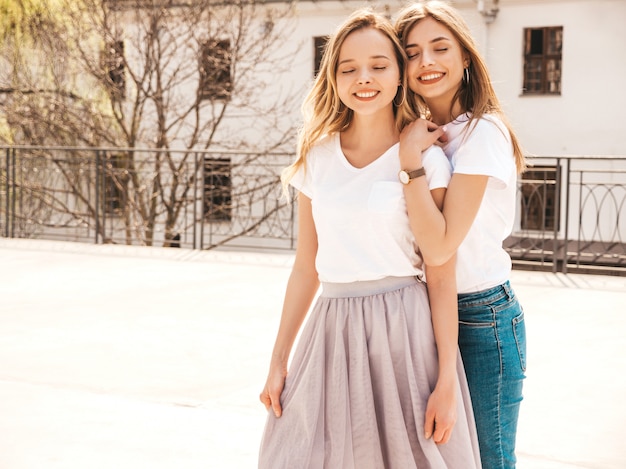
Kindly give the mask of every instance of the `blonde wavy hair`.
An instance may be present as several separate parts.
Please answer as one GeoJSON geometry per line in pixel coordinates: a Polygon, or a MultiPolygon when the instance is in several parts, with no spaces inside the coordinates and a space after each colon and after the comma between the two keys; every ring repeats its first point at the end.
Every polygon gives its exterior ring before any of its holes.
{"type": "Polygon", "coordinates": [[[352,121],[353,113],[339,98],[336,76],[341,47],[349,35],[356,31],[369,28],[379,31],[389,39],[394,49],[400,72],[400,85],[393,101],[393,106],[396,125],[400,130],[417,117],[412,108],[407,104],[406,93],[408,89],[405,72],[407,59],[404,49],[397,36],[393,25],[389,19],[367,7],[356,11],[343,23],[329,39],[326,45],[318,73],[311,89],[303,102],[302,111],[304,122],[299,134],[296,160],[282,172],[281,178],[283,189],[287,191],[289,183],[298,170],[305,165],[307,156],[313,146],[325,136],[346,130],[352,121]]]}
{"type": "MultiPolygon", "coordinates": [[[[459,102],[462,112],[471,112],[469,130],[472,122],[476,122],[485,114],[495,114],[504,122],[510,133],[518,173],[523,172],[526,166],[525,158],[518,139],[505,116],[492,85],[486,64],[479,52],[468,26],[459,13],[455,8],[444,2],[436,0],[432,0],[422,3],[415,3],[403,9],[396,20],[396,32],[403,47],[406,47],[408,36],[414,26],[423,19],[430,17],[445,26],[454,36],[469,57],[470,63],[468,67],[469,75],[469,81],[463,80],[451,104],[450,114],[452,114],[452,107],[455,102],[459,102]]],[[[407,101],[413,112],[426,118],[430,118],[430,112],[426,103],[419,95],[408,89],[407,94],[407,101]]],[[[451,121],[458,116],[449,115],[451,121]]]]}

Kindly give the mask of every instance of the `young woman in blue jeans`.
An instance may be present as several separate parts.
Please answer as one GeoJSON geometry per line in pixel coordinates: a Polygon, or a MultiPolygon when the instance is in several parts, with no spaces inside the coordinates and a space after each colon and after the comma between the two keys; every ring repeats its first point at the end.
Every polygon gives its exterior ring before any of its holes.
{"type": "Polygon", "coordinates": [[[457,280],[459,315],[459,344],[468,380],[477,427],[483,469],[515,468],[515,440],[525,367],[526,342],[523,311],[510,284],[511,260],[502,246],[503,240],[511,233],[515,219],[517,174],[524,170],[524,160],[521,148],[505,118],[490,81],[486,66],[464,21],[457,10],[443,2],[431,1],[410,6],[401,12],[396,23],[396,31],[408,57],[407,76],[410,90],[407,97],[420,117],[401,133],[399,158],[403,169],[414,170],[422,167],[421,152],[437,137],[454,169],[441,212],[434,203],[424,180],[416,179],[404,187],[407,205],[422,216],[411,220],[418,245],[427,263],[439,265],[457,254],[457,280]]]}

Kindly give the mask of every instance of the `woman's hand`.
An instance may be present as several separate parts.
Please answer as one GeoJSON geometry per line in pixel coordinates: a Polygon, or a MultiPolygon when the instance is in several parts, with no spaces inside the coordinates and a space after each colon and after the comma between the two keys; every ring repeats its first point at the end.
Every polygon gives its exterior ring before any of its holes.
{"type": "Polygon", "coordinates": [[[432,436],[435,443],[440,444],[444,444],[448,442],[450,438],[457,419],[457,403],[456,394],[457,392],[456,379],[449,379],[444,381],[440,380],[428,400],[425,419],[424,431],[427,439],[432,436]]]}
{"type": "Polygon", "coordinates": [[[285,379],[287,375],[287,367],[292,346],[319,287],[319,279],[315,266],[315,261],[317,253],[317,234],[313,217],[311,199],[299,192],[298,197],[298,241],[295,258],[287,285],[280,324],[270,361],[270,368],[265,386],[259,397],[268,411],[272,409],[276,417],[281,417],[282,409],[280,398],[285,385],[285,379]]]}
{"type": "Polygon", "coordinates": [[[445,128],[427,120],[420,118],[405,126],[400,135],[400,149],[405,148],[409,153],[418,150],[422,152],[439,141],[446,142],[445,128]]]}
{"type": "Polygon", "coordinates": [[[264,389],[260,395],[260,399],[268,411],[272,409],[276,417],[280,417],[282,414],[282,409],[280,401],[280,397],[284,387],[285,379],[287,374],[287,370],[285,366],[277,363],[272,363],[264,389]]]}

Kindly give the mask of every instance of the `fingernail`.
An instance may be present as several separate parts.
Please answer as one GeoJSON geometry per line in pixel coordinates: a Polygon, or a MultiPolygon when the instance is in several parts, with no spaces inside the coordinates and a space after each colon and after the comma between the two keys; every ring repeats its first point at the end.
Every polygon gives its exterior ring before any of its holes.
{"type": "Polygon", "coordinates": [[[443,126],[443,131],[446,132],[447,130],[447,126],[443,126]]]}

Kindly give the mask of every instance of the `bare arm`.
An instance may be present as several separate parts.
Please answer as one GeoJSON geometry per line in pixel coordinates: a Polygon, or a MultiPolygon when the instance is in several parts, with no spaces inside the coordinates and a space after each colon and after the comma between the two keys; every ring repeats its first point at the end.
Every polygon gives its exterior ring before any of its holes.
{"type": "Polygon", "coordinates": [[[426,438],[433,436],[434,441],[439,444],[448,443],[457,418],[457,397],[458,381],[457,374],[458,332],[458,312],[455,273],[455,266],[456,260],[454,256],[442,266],[426,266],[426,275],[434,334],[437,347],[439,371],[437,383],[430,397],[427,405],[424,428],[426,438]]]}
{"type": "MultiPolygon", "coordinates": [[[[428,400],[425,417],[424,426],[425,438],[433,437],[436,444],[443,444],[448,442],[455,424],[457,416],[456,396],[458,383],[457,374],[458,332],[458,310],[455,266],[457,257],[453,255],[447,262],[439,266],[426,264],[426,276],[433,328],[438,354],[438,377],[436,386],[428,400]]],[[[443,208],[447,192],[446,188],[440,188],[427,192],[428,196],[437,211],[443,208]]],[[[408,206],[412,226],[417,222],[421,222],[421,215],[415,206],[408,206]]]]}
{"type": "Polygon", "coordinates": [[[269,409],[271,407],[278,418],[282,413],[280,399],[287,371],[289,356],[295,339],[319,287],[318,275],[315,266],[315,259],[317,251],[317,236],[312,215],[311,200],[300,192],[298,199],[298,243],[294,263],[287,285],[279,328],[273,349],[267,381],[259,399],[269,409]]]}
{"type": "MultiPolygon", "coordinates": [[[[411,227],[426,263],[430,265],[440,265],[445,263],[453,256],[470,229],[480,206],[488,181],[488,176],[474,175],[453,174],[445,196],[445,202],[441,212],[431,195],[426,178],[417,178],[404,188],[409,213],[420,213],[419,217],[411,217],[411,227]]],[[[434,124],[419,118],[403,130],[400,139],[400,158],[401,166],[406,169],[416,169],[422,166],[422,151],[443,134],[442,128],[433,129],[434,124]]]]}

